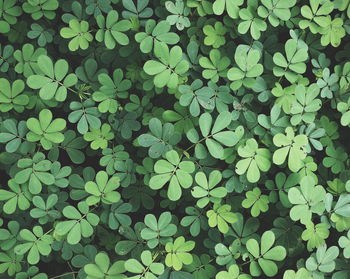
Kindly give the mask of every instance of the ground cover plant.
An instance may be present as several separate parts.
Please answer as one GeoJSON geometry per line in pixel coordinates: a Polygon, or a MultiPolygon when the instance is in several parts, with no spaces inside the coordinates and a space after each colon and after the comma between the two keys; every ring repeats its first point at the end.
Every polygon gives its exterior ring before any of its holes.
{"type": "Polygon", "coordinates": [[[63,0],[0,0],[0,278],[29,279],[248,279],[257,278],[300,279],[350,279],[350,59],[350,0],[63,0]]]}

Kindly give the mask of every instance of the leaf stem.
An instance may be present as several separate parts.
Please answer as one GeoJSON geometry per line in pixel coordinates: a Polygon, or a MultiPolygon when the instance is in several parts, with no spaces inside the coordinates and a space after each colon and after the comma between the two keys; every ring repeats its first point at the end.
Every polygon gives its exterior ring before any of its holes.
{"type": "Polygon", "coordinates": [[[74,276],[75,279],[75,275],[73,275],[78,273],[78,271],[70,271],[72,272],[68,272],[55,276],[48,278],[50,279],[54,279],[59,278],[63,276],[70,275],[70,274],[74,276]]]}

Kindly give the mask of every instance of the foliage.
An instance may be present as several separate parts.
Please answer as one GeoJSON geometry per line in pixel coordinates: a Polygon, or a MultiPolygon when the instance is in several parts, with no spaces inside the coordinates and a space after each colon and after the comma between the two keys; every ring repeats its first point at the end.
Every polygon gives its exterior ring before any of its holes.
{"type": "Polygon", "coordinates": [[[231,206],[226,204],[222,205],[215,203],[213,207],[213,209],[209,210],[206,214],[208,218],[208,223],[210,227],[215,227],[217,226],[220,232],[224,233],[224,234],[228,232],[229,228],[228,224],[226,223],[232,224],[237,220],[236,216],[233,212],[229,211],[231,210],[231,206]]]}
{"type": "Polygon", "coordinates": [[[187,161],[182,161],[177,152],[173,150],[166,152],[165,157],[168,160],[158,160],[154,166],[154,170],[157,175],[151,177],[149,184],[150,188],[156,190],[161,189],[165,184],[169,182],[167,194],[170,200],[174,201],[179,200],[182,194],[181,187],[185,189],[191,187],[193,180],[191,174],[195,170],[193,162],[187,161]]]}
{"type": "Polygon", "coordinates": [[[171,223],[171,214],[168,212],[163,212],[159,217],[158,222],[155,216],[151,214],[145,216],[144,222],[146,226],[141,232],[141,237],[147,241],[147,245],[151,248],[155,247],[160,243],[167,243],[168,239],[176,233],[177,229],[175,225],[171,223]]]}
{"type": "Polygon", "coordinates": [[[0,178],[0,279],[252,279],[256,278],[295,279],[350,279],[350,161],[349,157],[350,97],[350,0],[84,0],[0,0],[0,178]]]}
{"type": "Polygon", "coordinates": [[[304,63],[308,57],[308,49],[304,42],[301,41],[298,45],[298,41],[294,39],[289,39],[285,44],[285,50],[286,56],[284,56],[279,52],[275,53],[273,57],[273,61],[276,66],[273,70],[274,75],[279,76],[285,76],[287,80],[292,83],[297,80],[297,74],[303,74],[306,70],[306,64],[304,63]]]}
{"type": "Polygon", "coordinates": [[[88,22],[84,21],[79,22],[78,20],[74,19],[73,19],[69,21],[69,27],[65,27],[61,29],[60,34],[63,38],[72,38],[68,45],[69,49],[73,51],[77,50],[79,48],[83,49],[83,50],[88,48],[89,44],[93,39],[93,37],[89,32],[88,34],[88,29],[89,27],[88,22]]]}
{"type": "Polygon", "coordinates": [[[27,82],[28,86],[33,89],[40,89],[39,94],[40,98],[44,100],[50,100],[54,98],[57,101],[64,101],[67,96],[67,89],[76,84],[77,80],[76,75],[71,73],[67,75],[69,66],[68,62],[62,58],[53,64],[52,60],[47,56],[42,55],[38,57],[37,63],[38,69],[36,73],[38,75],[32,75],[28,77],[27,82]]]}
{"type": "Polygon", "coordinates": [[[199,139],[198,132],[194,129],[189,130],[186,134],[190,141],[194,143],[196,156],[197,156],[201,159],[205,158],[208,150],[211,156],[215,158],[221,158],[224,154],[224,149],[222,145],[230,147],[236,145],[243,135],[244,131],[243,126],[238,126],[234,132],[229,130],[223,130],[229,126],[232,120],[232,117],[230,113],[226,111],[219,113],[213,125],[213,120],[211,114],[207,113],[202,114],[199,119],[199,127],[203,138],[199,139]],[[206,147],[201,143],[203,140],[205,143],[206,147]]]}
{"type": "Polygon", "coordinates": [[[274,261],[279,261],[283,260],[286,256],[286,249],[282,246],[277,246],[273,247],[275,240],[275,234],[271,231],[265,231],[261,237],[261,243],[254,239],[249,239],[246,244],[248,252],[253,258],[250,264],[250,269],[251,275],[255,276],[259,276],[263,272],[266,276],[271,277],[277,274],[278,268],[274,261]]]}
{"type": "Polygon", "coordinates": [[[238,155],[245,158],[237,162],[236,169],[236,173],[240,175],[246,173],[248,181],[253,183],[258,181],[260,177],[260,170],[265,171],[265,172],[269,170],[271,165],[270,159],[271,155],[269,150],[265,148],[258,148],[257,142],[253,139],[248,139],[245,146],[241,145],[238,149],[238,155]]]}
{"type": "Polygon", "coordinates": [[[313,177],[309,176],[306,176],[301,179],[300,183],[300,187],[294,187],[288,190],[288,198],[291,203],[295,205],[290,211],[290,216],[293,221],[299,220],[306,225],[312,218],[312,214],[315,213],[322,214],[324,209],[324,205],[322,202],[325,197],[326,192],[325,192],[324,188],[320,185],[315,186],[315,182],[313,177]]]}
{"type": "Polygon", "coordinates": [[[209,175],[209,181],[206,176],[203,172],[196,172],[195,180],[198,185],[193,187],[192,192],[193,197],[198,198],[197,205],[198,207],[202,208],[208,205],[209,201],[210,202],[214,203],[219,201],[227,195],[227,190],[223,187],[216,187],[218,183],[220,183],[222,176],[218,170],[213,170],[209,175]]]}
{"type": "Polygon", "coordinates": [[[143,68],[146,73],[152,76],[155,75],[153,81],[155,86],[161,88],[165,86],[171,89],[173,89],[177,87],[179,83],[179,76],[187,72],[189,68],[188,62],[182,58],[183,55],[181,47],[177,46],[172,47],[170,51],[166,43],[156,44],[154,50],[154,54],[157,58],[157,60],[150,60],[146,62],[143,68]]]}
{"type": "Polygon", "coordinates": [[[113,49],[118,44],[122,45],[126,45],[129,43],[129,39],[127,35],[122,33],[130,29],[131,23],[127,20],[119,20],[119,15],[116,10],[112,10],[107,14],[107,18],[103,14],[96,16],[96,22],[98,26],[98,30],[96,33],[95,37],[98,42],[104,42],[105,46],[109,49],[113,49]]]}
{"type": "Polygon", "coordinates": [[[260,54],[258,50],[254,49],[249,49],[246,45],[241,45],[236,48],[235,57],[235,61],[239,68],[235,67],[232,68],[228,71],[227,76],[228,79],[233,81],[230,86],[232,90],[238,90],[242,85],[251,89],[255,83],[254,77],[255,78],[259,76],[263,73],[263,66],[257,62],[260,60],[260,54]]]}
{"type": "Polygon", "coordinates": [[[188,253],[192,251],[195,246],[195,242],[193,241],[185,241],[185,238],[181,236],[175,239],[174,242],[167,242],[165,249],[167,253],[165,259],[165,263],[168,267],[172,267],[176,270],[181,270],[183,264],[189,265],[193,260],[192,254],[188,253]]]}
{"type": "Polygon", "coordinates": [[[85,191],[90,194],[86,201],[89,206],[93,205],[102,201],[103,203],[108,204],[112,204],[118,202],[120,199],[120,195],[116,190],[119,186],[119,177],[113,177],[108,180],[108,175],[105,171],[101,171],[96,174],[96,183],[92,181],[88,181],[85,185],[85,191]]]}

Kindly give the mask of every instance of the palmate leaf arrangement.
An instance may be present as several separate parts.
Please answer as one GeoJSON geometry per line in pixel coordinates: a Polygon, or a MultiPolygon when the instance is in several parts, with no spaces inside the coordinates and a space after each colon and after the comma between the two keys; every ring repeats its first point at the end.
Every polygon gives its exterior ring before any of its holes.
{"type": "Polygon", "coordinates": [[[305,279],[350,279],[350,161],[349,157],[350,99],[350,0],[79,0],[0,0],[0,278],[29,279],[157,279],[245,279],[260,278],[305,279]]]}

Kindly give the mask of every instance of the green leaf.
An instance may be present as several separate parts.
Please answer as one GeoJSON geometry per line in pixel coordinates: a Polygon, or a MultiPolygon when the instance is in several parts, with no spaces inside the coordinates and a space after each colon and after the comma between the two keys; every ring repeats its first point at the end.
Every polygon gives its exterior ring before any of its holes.
{"type": "Polygon", "coordinates": [[[48,150],[52,148],[53,144],[58,144],[64,141],[64,135],[60,132],[65,129],[66,125],[66,120],[59,118],[52,120],[53,116],[51,111],[47,109],[43,109],[39,114],[39,119],[33,118],[29,118],[27,121],[27,126],[30,131],[27,134],[27,140],[33,142],[41,141],[40,142],[45,150],[48,150]]]}
{"type": "Polygon", "coordinates": [[[208,219],[208,223],[210,227],[218,227],[219,231],[225,234],[226,233],[228,232],[229,228],[227,223],[232,224],[237,221],[237,219],[236,214],[230,211],[231,210],[231,206],[226,204],[222,205],[215,203],[212,210],[207,211],[206,216],[207,214],[208,219]]]}
{"type": "Polygon", "coordinates": [[[322,223],[314,225],[311,221],[306,226],[306,230],[304,230],[301,236],[304,241],[307,241],[307,247],[309,251],[311,251],[315,248],[319,247],[325,243],[325,239],[329,237],[329,231],[327,225],[322,223]]]}
{"type": "Polygon", "coordinates": [[[44,55],[39,55],[37,62],[38,70],[36,71],[36,75],[30,75],[27,80],[27,84],[30,88],[35,89],[39,89],[39,97],[46,101],[54,99],[60,102],[64,101],[67,97],[67,91],[71,87],[77,83],[77,78],[75,74],[68,74],[68,63],[66,60],[60,59],[54,64],[48,56],[44,55]]]}
{"type": "Polygon", "coordinates": [[[170,212],[163,212],[159,217],[158,222],[155,216],[151,214],[147,214],[145,217],[144,222],[146,226],[141,232],[141,237],[147,241],[147,245],[152,249],[160,243],[165,244],[169,239],[172,236],[176,233],[177,229],[175,225],[171,223],[171,216],[170,212]]]}
{"type": "Polygon", "coordinates": [[[156,87],[161,88],[165,86],[171,89],[177,88],[179,81],[179,77],[187,72],[189,68],[189,65],[187,61],[182,59],[182,49],[178,46],[173,47],[169,50],[168,46],[164,43],[155,45],[154,53],[158,60],[150,60],[145,63],[143,68],[145,72],[149,75],[154,76],[153,82],[156,87]]]}
{"type": "Polygon", "coordinates": [[[323,187],[319,185],[315,186],[315,181],[313,177],[310,176],[306,176],[301,179],[300,187],[295,187],[291,188],[288,192],[288,198],[290,202],[294,205],[290,212],[291,219],[295,221],[300,220],[303,224],[307,224],[311,219],[313,213],[322,214],[324,210],[324,205],[322,202],[326,194],[326,193],[323,187]]]}
{"type": "Polygon", "coordinates": [[[286,56],[284,56],[279,52],[275,53],[273,57],[273,61],[276,66],[273,70],[274,75],[278,77],[285,76],[289,82],[294,83],[297,79],[299,74],[303,74],[306,70],[306,64],[304,63],[308,58],[308,48],[306,44],[300,44],[294,39],[289,39],[285,44],[285,50],[286,56]]]}
{"type": "Polygon", "coordinates": [[[154,170],[156,175],[152,176],[149,182],[150,188],[157,190],[162,188],[165,184],[169,183],[167,194],[170,200],[174,201],[179,200],[182,194],[181,188],[187,189],[192,186],[193,180],[191,173],[193,173],[195,168],[193,162],[187,161],[181,161],[182,157],[180,158],[178,154],[175,150],[170,150],[165,155],[166,160],[161,159],[156,162],[154,166],[154,170]]]}
{"type": "Polygon", "coordinates": [[[62,221],[58,223],[55,228],[55,233],[60,236],[66,236],[69,244],[73,245],[79,243],[82,237],[90,237],[93,233],[93,226],[97,226],[99,222],[98,216],[93,213],[89,213],[89,208],[87,204],[81,201],[78,205],[79,212],[75,207],[71,206],[66,206],[63,210],[63,215],[69,220],[62,221]]]}
{"type": "Polygon", "coordinates": [[[268,210],[269,206],[268,207],[269,201],[268,196],[264,195],[262,195],[260,189],[255,187],[252,191],[248,191],[246,194],[246,199],[242,201],[242,206],[245,208],[251,208],[251,214],[254,218],[260,215],[260,212],[265,212],[268,210]]]}
{"type": "Polygon", "coordinates": [[[296,172],[302,167],[302,162],[306,157],[306,152],[305,147],[308,141],[306,135],[297,135],[296,137],[292,127],[287,127],[285,131],[286,135],[280,133],[274,136],[273,141],[276,146],[280,148],[275,151],[273,155],[273,162],[278,165],[282,165],[288,157],[288,166],[291,171],[296,172]]]}
{"type": "Polygon", "coordinates": [[[207,206],[209,202],[215,203],[220,202],[222,198],[224,198],[227,194],[226,188],[222,187],[215,187],[221,182],[222,176],[220,172],[214,169],[209,175],[209,180],[203,172],[197,172],[195,176],[195,180],[198,185],[193,187],[191,192],[193,197],[199,199],[197,202],[197,206],[201,208],[207,206]]]}
{"type": "Polygon", "coordinates": [[[25,87],[24,81],[20,80],[15,80],[11,85],[8,80],[4,78],[0,78],[0,111],[5,112],[11,111],[12,109],[20,113],[24,111],[24,107],[29,103],[29,98],[23,91],[25,87]]]}
{"type": "Polygon", "coordinates": [[[89,46],[89,42],[93,41],[93,37],[89,32],[89,25],[87,21],[79,21],[75,19],[73,19],[69,21],[69,27],[63,27],[60,31],[60,35],[64,38],[68,39],[67,38],[71,39],[68,45],[68,46],[70,50],[75,51],[80,48],[84,50],[88,48],[89,46]]]}
{"type": "Polygon", "coordinates": [[[28,262],[33,265],[38,263],[40,259],[40,255],[46,256],[50,254],[51,250],[51,246],[53,239],[51,235],[44,234],[42,227],[36,225],[33,229],[33,233],[26,229],[20,230],[20,235],[24,243],[18,245],[14,248],[15,254],[22,255],[28,252],[27,258],[28,262]]]}
{"type": "Polygon", "coordinates": [[[108,174],[103,171],[99,171],[96,175],[96,182],[90,181],[85,184],[85,191],[91,195],[85,200],[89,206],[94,205],[100,202],[107,204],[112,204],[118,202],[120,199],[120,194],[115,190],[119,187],[120,183],[119,184],[120,179],[117,177],[108,178],[108,174]]]}
{"type": "Polygon", "coordinates": [[[95,18],[99,28],[95,36],[96,40],[99,42],[104,42],[105,46],[109,49],[114,49],[117,44],[125,46],[129,44],[129,38],[124,32],[128,31],[131,27],[130,21],[126,20],[119,20],[119,15],[117,11],[111,9],[105,18],[103,15],[99,15],[95,18]]]}
{"type": "Polygon", "coordinates": [[[245,146],[240,146],[238,149],[238,154],[245,159],[243,159],[237,162],[236,167],[236,173],[240,175],[246,173],[248,181],[253,183],[257,182],[260,178],[260,170],[265,172],[269,170],[271,166],[270,159],[271,155],[269,150],[265,148],[258,148],[258,145],[255,139],[248,139],[245,146]]]}
{"type": "Polygon", "coordinates": [[[227,76],[229,80],[233,81],[230,86],[232,90],[236,90],[243,86],[250,88],[254,86],[255,82],[254,78],[260,76],[263,72],[263,66],[258,63],[260,59],[260,52],[255,49],[251,49],[244,45],[240,45],[236,48],[235,55],[235,60],[237,64],[238,68],[236,67],[231,68],[227,73],[227,76]]]}
{"type": "Polygon", "coordinates": [[[249,253],[253,256],[254,260],[250,264],[250,270],[255,269],[256,274],[261,274],[261,270],[266,276],[271,277],[275,276],[278,271],[278,267],[274,261],[282,261],[286,256],[286,249],[282,246],[277,246],[273,247],[275,240],[275,234],[271,231],[265,231],[261,238],[261,243],[254,239],[249,239],[246,244],[247,249],[249,253]],[[258,261],[258,265],[256,264],[255,259],[258,261]]]}
{"type": "Polygon", "coordinates": [[[108,256],[105,252],[99,252],[95,257],[94,263],[89,263],[84,266],[84,270],[88,277],[95,278],[103,279],[106,278],[123,278],[121,274],[125,272],[125,270],[124,266],[125,262],[123,261],[117,261],[110,265],[110,260],[108,256]]]}
{"type": "Polygon", "coordinates": [[[195,241],[185,241],[185,238],[181,236],[175,239],[174,242],[168,242],[165,247],[166,253],[165,263],[168,267],[172,267],[176,270],[181,270],[183,264],[187,265],[192,263],[193,259],[192,255],[189,252],[194,249],[195,245],[195,241]]]}
{"type": "Polygon", "coordinates": [[[339,248],[336,246],[329,247],[328,250],[326,245],[322,245],[324,246],[321,246],[317,249],[316,254],[312,254],[312,256],[307,259],[306,264],[306,268],[310,271],[316,271],[316,270],[324,273],[328,273],[332,272],[335,268],[335,264],[334,260],[336,259],[339,254],[339,248]]]}

